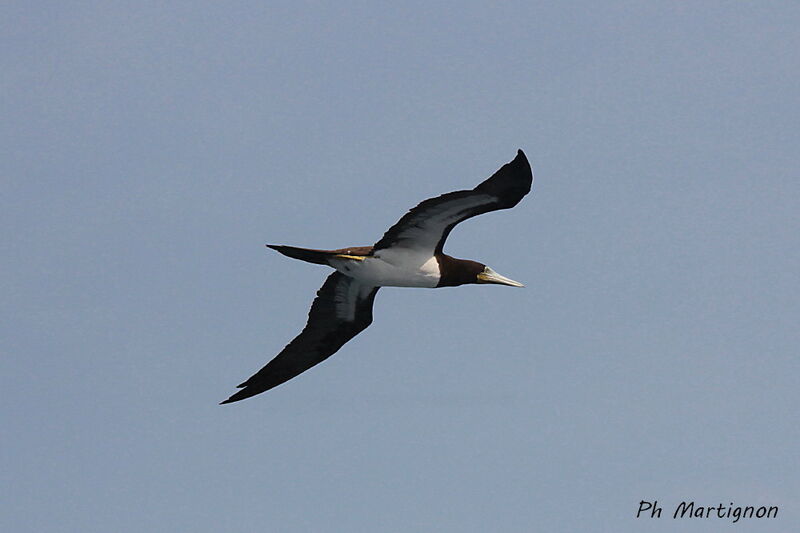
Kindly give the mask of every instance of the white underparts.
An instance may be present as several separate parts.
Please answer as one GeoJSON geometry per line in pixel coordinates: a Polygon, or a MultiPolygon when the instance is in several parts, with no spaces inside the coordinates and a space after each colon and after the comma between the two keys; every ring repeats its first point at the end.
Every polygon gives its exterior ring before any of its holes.
{"type": "Polygon", "coordinates": [[[440,279],[439,264],[435,257],[428,254],[423,255],[410,250],[399,248],[393,248],[379,251],[375,256],[367,256],[364,260],[340,259],[332,260],[331,264],[340,272],[357,280],[361,283],[376,286],[419,287],[431,288],[436,287],[440,279]]]}

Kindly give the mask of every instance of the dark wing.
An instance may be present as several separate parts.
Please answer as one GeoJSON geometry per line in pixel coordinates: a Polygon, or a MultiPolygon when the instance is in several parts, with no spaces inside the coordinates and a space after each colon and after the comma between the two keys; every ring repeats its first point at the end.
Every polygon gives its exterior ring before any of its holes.
{"type": "Polygon", "coordinates": [[[523,152],[518,150],[517,156],[472,190],[456,191],[423,201],[407,213],[393,226],[384,235],[375,245],[373,253],[383,249],[394,247],[412,248],[419,250],[429,250],[433,253],[441,253],[446,239],[453,227],[460,222],[477,215],[496,210],[514,207],[530,191],[533,179],[531,168],[523,152]]]}
{"type": "Polygon", "coordinates": [[[298,375],[332,355],[348,341],[371,324],[373,302],[379,287],[365,285],[338,272],[334,272],[326,280],[318,292],[309,312],[308,322],[302,332],[283,349],[274,359],[246,381],[238,386],[243,389],[221,403],[225,404],[241,400],[266,391],[298,375]]]}

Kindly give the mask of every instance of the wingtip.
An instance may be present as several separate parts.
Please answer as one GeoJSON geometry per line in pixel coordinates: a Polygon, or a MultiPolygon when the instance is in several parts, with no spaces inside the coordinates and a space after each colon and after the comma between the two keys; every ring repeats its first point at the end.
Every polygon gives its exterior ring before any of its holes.
{"type": "Polygon", "coordinates": [[[248,391],[245,389],[246,385],[246,382],[237,386],[237,388],[242,389],[237,391],[219,404],[222,405],[236,402],[247,398],[251,396],[252,391],[248,391]]]}
{"type": "Polygon", "coordinates": [[[223,405],[236,402],[244,399],[250,396],[248,395],[243,395],[242,392],[244,391],[238,391],[238,392],[232,395],[228,398],[220,403],[219,405],[223,405]]]}
{"type": "Polygon", "coordinates": [[[532,168],[530,162],[525,154],[522,149],[518,149],[517,154],[515,158],[512,163],[519,166],[522,170],[530,175],[532,183],[534,177],[532,168]]]}
{"type": "Polygon", "coordinates": [[[270,389],[259,386],[249,386],[244,383],[238,386],[241,390],[237,391],[228,398],[220,403],[220,405],[236,402],[247,399],[262,393],[270,389]]]}

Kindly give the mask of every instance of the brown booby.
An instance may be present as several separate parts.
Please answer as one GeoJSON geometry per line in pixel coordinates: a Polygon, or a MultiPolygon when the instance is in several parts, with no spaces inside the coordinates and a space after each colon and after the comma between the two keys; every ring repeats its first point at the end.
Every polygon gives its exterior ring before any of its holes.
{"type": "Polygon", "coordinates": [[[372,323],[373,302],[379,288],[383,286],[416,287],[429,288],[488,283],[520,287],[524,286],[497,273],[486,265],[473,261],[454,258],[443,253],[444,242],[455,225],[469,218],[492,211],[513,208],[530,191],[533,179],[531,168],[523,152],[519,149],[516,157],[472,190],[456,191],[423,201],[407,213],[373,246],[320,250],[278,245],[266,245],[289,257],[335,268],[318,291],[310,310],[307,323],[301,333],[259,371],[237,387],[242,388],[221,404],[231,403],[262,393],[287,381],[326,359],[372,323]]]}

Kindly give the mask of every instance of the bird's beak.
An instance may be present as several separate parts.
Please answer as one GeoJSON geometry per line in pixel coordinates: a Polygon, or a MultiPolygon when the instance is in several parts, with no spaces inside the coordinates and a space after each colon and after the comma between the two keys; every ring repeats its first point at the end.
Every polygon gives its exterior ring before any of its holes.
{"type": "Polygon", "coordinates": [[[477,275],[478,283],[489,283],[506,285],[516,287],[524,287],[524,285],[518,282],[505,277],[497,273],[487,266],[482,272],[477,275]]]}

